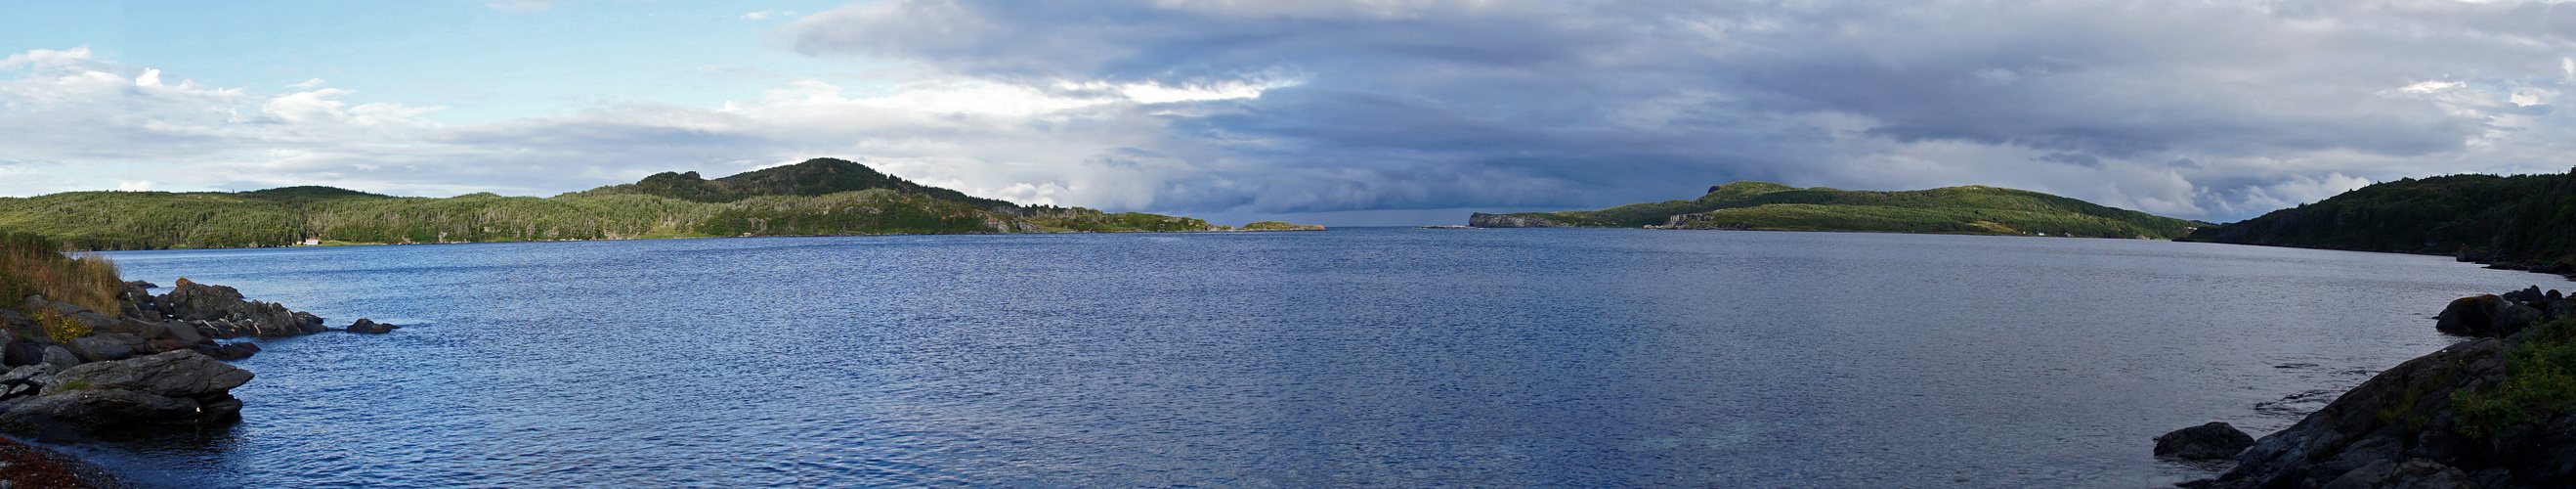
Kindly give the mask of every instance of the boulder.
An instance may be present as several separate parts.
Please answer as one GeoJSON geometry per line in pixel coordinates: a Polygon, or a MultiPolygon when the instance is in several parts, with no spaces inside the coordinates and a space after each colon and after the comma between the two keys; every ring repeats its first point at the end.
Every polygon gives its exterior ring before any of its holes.
{"type": "Polygon", "coordinates": [[[2222,459],[2232,457],[2255,443],[2254,438],[2225,422],[2212,422],[2203,425],[2180,429],[2155,438],[2156,444],[2154,451],[2155,456],[2197,460],[2222,459]]]}
{"type": "Polygon", "coordinates": [[[2465,336],[2488,337],[2500,337],[2510,335],[2542,318],[2542,311],[2529,306],[2512,302],[2496,295],[2482,295],[2453,300],[2436,319],[2436,329],[2442,332],[2465,336]]]}
{"type": "Polygon", "coordinates": [[[46,346],[43,350],[43,359],[42,363],[54,366],[59,369],[72,367],[81,363],[76,354],[61,346],[46,346]]]}
{"type": "Polygon", "coordinates": [[[98,362],[123,359],[135,356],[139,348],[149,342],[138,336],[124,333],[108,333],[73,340],[68,346],[72,352],[87,362],[98,362]]]}
{"type": "Polygon", "coordinates": [[[9,342],[4,347],[0,347],[0,364],[12,367],[43,363],[43,346],[35,341],[26,338],[13,336],[9,342]]]}
{"type": "Polygon", "coordinates": [[[388,333],[399,326],[388,324],[376,323],[368,319],[358,319],[358,320],[345,329],[349,332],[355,333],[376,334],[388,333]]]}

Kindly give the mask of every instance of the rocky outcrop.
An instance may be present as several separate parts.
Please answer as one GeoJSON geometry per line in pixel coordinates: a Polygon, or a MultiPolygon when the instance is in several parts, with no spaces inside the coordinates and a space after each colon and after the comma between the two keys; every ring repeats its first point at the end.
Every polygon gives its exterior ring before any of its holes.
{"type": "Polygon", "coordinates": [[[1470,216],[1468,225],[1472,227],[1487,228],[1533,228],[1556,227],[1573,227],[1568,225],[1549,220],[1538,216],[1522,214],[1497,214],[1475,213],[1470,216]]]}
{"type": "Polygon", "coordinates": [[[2546,319],[2576,314],[2576,304],[2555,290],[2544,292],[2535,287],[2499,295],[2485,295],[2461,298],[2453,301],[2436,317],[2436,330],[2456,335],[2482,337],[2500,337],[2512,335],[2531,325],[2546,319]]]}
{"type": "MultiPolygon", "coordinates": [[[[2375,376],[2289,428],[2264,437],[2233,457],[2237,465],[2214,480],[2193,481],[2183,486],[2237,489],[2270,488],[2509,488],[2576,487],[2576,411],[2539,405],[2514,418],[2490,418],[2481,424],[2464,421],[2454,396],[2486,392],[2508,378],[2508,352],[2531,341],[2536,351],[2564,351],[2563,331],[2542,334],[2565,326],[2535,326],[2542,318],[2568,315],[2568,298],[2556,291],[2542,292],[2535,287],[2505,294],[2470,297],[2452,302],[2436,323],[2445,332],[2482,336],[2403,363],[2375,376]]],[[[2158,438],[2160,455],[2167,439],[2158,438]]]]}
{"type": "MultiPolygon", "coordinates": [[[[2536,460],[2505,448],[2547,445],[2576,449],[2576,430],[2560,435],[2537,432],[2488,440],[2474,440],[2453,431],[2452,393],[2492,383],[2502,378],[2507,340],[2481,339],[2459,344],[2403,363],[2371,379],[2289,428],[2262,438],[2234,458],[2239,465],[2205,486],[2216,488],[2318,488],[2341,483],[2342,487],[2425,487],[2376,485],[2388,481],[2429,480],[2430,475],[2450,471],[2488,483],[2512,481],[2508,486],[2479,485],[2458,487],[2561,486],[2576,482],[2574,461],[2536,460]]],[[[2558,450],[2575,458],[2576,450],[2558,450]]]]}
{"type": "Polygon", "coordinates": [[[345,329],[351,333],[374,334],[379,334],[388,333],[400,326],[389,324],[377,323],[370,320],[361,318],[357,320],[345,329]]]}
{"type": "MultiPolygon", "coordinates": [[[[80,429],[220,422],[237,418],[242,404],[228,392],[253,378],[252,373],[190,350],[177,350],[139,358],[82,364],[53,374],[42,380],[43,387],[35,397],[0,399],[8,410],[0,415],[0,428],[27,434],[62,425],[80,429]]],[[[9,378],[34,379],[51,366],[24,366],[0,376],[0,386],[8,385],[9,378]]]]}
{"type": "MultiPolygon", "coordinates": [[[[274,303],[247,300],[233,287],[194,283],[183,278],[176,281],[172,291],[160,296],[144,295],[138,307],[142,320],[174,320],[190,325],[205,337],[224,339],[246,336],[284,336],[312,334],[324,331],[323,319],[308,313],[293,311],[274,303]]],[[[129,296],[136,294],[130,289],[129,296]]]]}
{"type": "Polygon", "coordinates": [[[2249,435],[2224,422],[2212,422],[2203,425],[2182,429],[2157,437],[2154,454],[2159,457],[2170,457],[2193,460],[2222,459],[2232,457],[2253,444],[2255,440],[2249,435]]]}

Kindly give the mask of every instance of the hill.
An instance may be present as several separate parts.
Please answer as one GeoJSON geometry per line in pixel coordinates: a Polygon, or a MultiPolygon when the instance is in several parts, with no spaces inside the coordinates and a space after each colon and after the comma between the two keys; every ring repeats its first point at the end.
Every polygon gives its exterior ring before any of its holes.
{"type": "Polygon", "coordinates": [[[1891,232],[2009,235],[2030,234],[2062,236],[2171,239],[2210,224],[2151,215],[2038,192],[1982,186],[1967,186],[1908,191],[1848,191],[1822,187],[1798,188],[1767,182],[1741,181],[1711,187],[1706,194],[1696,199],[1625,205],[1601,210],[1503,214],[1474,214],[1469,225],[1479,227],[1639,227],[1643,228],[1891,232]]]}
{"type": "Polygon", "coordinates": [[[242,192],[71,192],[24,198],[0,198],[0,230],[39,234],[76,250],[110,250],[286,246],[310,238],[330,244],[374,244],[619,239],[677,237],[894,234],[1185,231],[1235,230],[1192,218],[1047,206],[1021,206],[1005,201],[972,197],[954,190],[917,184],[847,161],[827,158],[708,180],[691,173],[661,173],[641,181],[542,198],[479,193],[447,198],[397,197],[328,187],[302,186],[242,192]]]}
{"type": "Polygon", "coordinates": [[[2369,185],[2315,203],[2279,210],[2249,220],[2202,229],[2184,239],[2195,241],[2368,251],[2455,255],[2465,261],[2497,262],[2508,267],[2562,273],[2576,272],[2576,174],[2497,176],[2472,174],[2400,180],[2369,185]]]}

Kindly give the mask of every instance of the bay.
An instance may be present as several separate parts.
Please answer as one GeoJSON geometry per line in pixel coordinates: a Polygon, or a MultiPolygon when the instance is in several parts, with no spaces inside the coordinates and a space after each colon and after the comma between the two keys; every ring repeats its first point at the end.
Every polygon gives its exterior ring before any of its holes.
{"type": "Polygon", "coordinates": [[[405,326],[385,336],[338,333],[260,340],[241,424],[198,432],[68,444],[147,485],[178,487],[855,487],[859,486],[1578,487],[1678,486],[2149,487],[2209,474],[2148,456],[2155,434],[2225,420],[2259,435],[2281,428],[2377,371],[2457,341],[2432,331],[2429,318],[2452,298],[2563,282],[2556,276],[2486,269],[2437,257],[2156,241],[1935,235],[1548,229],[1434,230],[1363,228],[1320,232],[744,238],[109,253],[131,279],[217,283],[343,323],[362,317],[405,326]]]}

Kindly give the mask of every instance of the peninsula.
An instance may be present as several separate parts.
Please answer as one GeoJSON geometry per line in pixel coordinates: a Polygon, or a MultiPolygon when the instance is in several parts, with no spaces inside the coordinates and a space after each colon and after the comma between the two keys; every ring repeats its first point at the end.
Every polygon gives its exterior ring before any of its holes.
{"type": "Polygon", "coordinates": [[[1963,186],[1910,191],[1849,191],[1823,187],[1797,188],[1770,182],[1740,181],[1712,187],[1698,199],[1624,205],[1601,210],[1471,215],[1470,227],[1616,227],[1639,228],[1884,232],[2171,239],[2212,224],[2151,215],[2038,192],[1983,186],[1963,186]]]}
{"type": "Polygon", "coordinates": [[[2201,229],[2181,240],[2362,251],[2454,255],[2458,260],[2489,263],[2498,267],[2568,275],[2576,270],[2576,208],[2576,173],[2503,176],[2471,174],[2380,182],[2312,203],[2275,211],[2244,221],[2201,229]]]}
{"type": "Polygon", "coordinates": [[[70,250],[273,247],[300,244],[399,244],[742,236],[1319,230],[1323,227],[1264,221],[1236,227],[1214,225],[1200,219],[1134,212],[1110,213],[1084,208],[1016,204],[908,181],[847,160],[821,158],[709,180],[694,172],[654,174],[640,181],[541,198],[478,193],[446,198],[399,197],[321,186],[288,187],[244,192],[69,192],[25,198],[0,198],[0,229],[38,234],[63,243],[70,250]]]}

